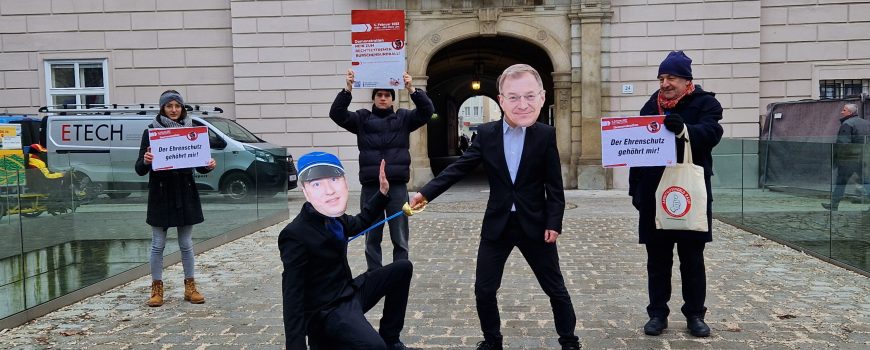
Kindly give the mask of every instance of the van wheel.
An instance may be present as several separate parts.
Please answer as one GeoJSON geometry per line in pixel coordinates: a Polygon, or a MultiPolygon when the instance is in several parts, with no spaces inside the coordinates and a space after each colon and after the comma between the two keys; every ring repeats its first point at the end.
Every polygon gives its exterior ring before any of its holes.
{"type": "Polygon", "coordinates": [[[223,182],[222,192],[231,199],[237,201],[242,201],[250,199],[253,195],[255,191],[253,181],[245,174],[236,172],[228,175],[223,182]]]}
{"type": "Polygon", "coordinates": [[[109,192],[111,193],[107,193],[107,196],[112,199],[122,199],[130,196],[131,194],[131,192],[109,192]]]}

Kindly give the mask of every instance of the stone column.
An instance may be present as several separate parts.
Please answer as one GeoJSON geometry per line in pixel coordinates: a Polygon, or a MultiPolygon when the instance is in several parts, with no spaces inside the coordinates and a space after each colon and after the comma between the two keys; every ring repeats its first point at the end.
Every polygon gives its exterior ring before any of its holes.
{"type": "MultiPolygon", "coordinates": [[[[554,85],[554,101],[555,105],[554,118],[554,124],[556,129],[557,139],[557,146],[559,150],[559,154],[562,167],[562,178],[565,180],[570,179],[571,147],[571,72],[553,72],[552,74],[554,85]]],[[[569,182],[563,185],[567,188],[573,188],[569,182]]]]}
{"type": "Polygon", "coordinates": [[[579,187],[577,183],[579,164],[581,154],[582,122],[582,107],[581,98],[582,94],[581,83],[581,27],[579,15],[573,14],[569,16],[571,23],[570,25],[571,37],[570,43],[571,47],[571,106],[570,163],[568,176],[565,187],[575,189],[579,187]]]}
{"type": "Polygon", "coordinates": [[[601,60],[602,50],[602,26],[604,20],[610,16],[609,4],[601,1],[588,1],[579,11],[581,38],[581,109],[582,113],[581,124],[581,153],[578,162],[578,176],[577,181],[579,189],[607,189],[607,172],[601,166],[600,126],[602,90],[601,60]]]}
{"type": "MultiPolygon", "coordinates": [[[[410,152],[411,158],[410,179],[408,185],[409,191],[415,191],[419,189],[433,178],[432,171],[428,154],[428,126],[425,125],[410,134],[410,152]]],[[[401,99],[401,107],[410,109],[417,108],[413,104],[406,90],[403,88],[400,93],[401,99]]],[[[413,76],[413,87],[426,90],[428,76],[413,76]]]]}

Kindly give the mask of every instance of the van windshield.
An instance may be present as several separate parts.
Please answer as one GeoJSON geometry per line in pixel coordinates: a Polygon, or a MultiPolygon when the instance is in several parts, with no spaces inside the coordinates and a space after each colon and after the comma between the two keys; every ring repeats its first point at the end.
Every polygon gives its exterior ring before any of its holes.
{"type": "Polygon", "coordinates": [[[234,140],[243,143],[258,143],[263,141],[246,129],[234,121],[228,119],[217,117],[207,117],[209,118],[204,118],[216,128],[234,140]]]}

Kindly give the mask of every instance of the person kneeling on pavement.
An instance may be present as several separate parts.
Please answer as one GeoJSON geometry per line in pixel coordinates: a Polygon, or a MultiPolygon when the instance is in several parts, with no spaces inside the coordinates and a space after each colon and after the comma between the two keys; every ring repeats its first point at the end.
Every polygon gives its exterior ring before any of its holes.
{"type": "Polygon", "coordinates": [[[311,350],[344,349],[377,349],[400,350],[407,349],[399,338],[404,322],[413,264],[407,260],[400,260],[362,274],[353,279],[347,258],[348,238],[370,226],[383,212],[388,200],[389,183],[385,174],[385,161],[381,161],[379,177],[380,189],[364,205],[360,214],[353,216],[345,214],[348,197],[348,187],[343,166],[335,155],[322,152],[304,154],[298,161],[299,178],[306,201],[300,212],[280,233],[278,243],[284,270],[282,276],[283,316],[287,349],[297,350],[306,349],[306,335],[311,350]],[[383,313],[377,332],[363,315],[381,300],[385,298],[383,313]]]}

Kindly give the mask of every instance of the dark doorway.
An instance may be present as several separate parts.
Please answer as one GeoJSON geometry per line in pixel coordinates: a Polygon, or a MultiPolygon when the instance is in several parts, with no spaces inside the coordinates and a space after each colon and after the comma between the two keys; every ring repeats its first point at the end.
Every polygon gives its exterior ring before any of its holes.
{"type": "Polygon", "coordinates": [[[553,65],[547,53],[541,48],[521,39],[504,36],[474,37],[451,44],[436,52],[429,62],[427,69],[428,83],[427,90],[435,106],[437,116],[428,123],[428,152],[435,175],[459,156],[459,131],[461,127],[459,119],[460,109],[464,101],[470,97],[482,95],[498,101],[497,79],[503,70],[513,64],[522,63],[531,65],[540,73],[546,94],[546,101],[538,120],[551,125],[550,106],[554,104],[552,79],[553,65]],[[472,80],[479,81],[479,89],[472,89],[472,80]]]}

